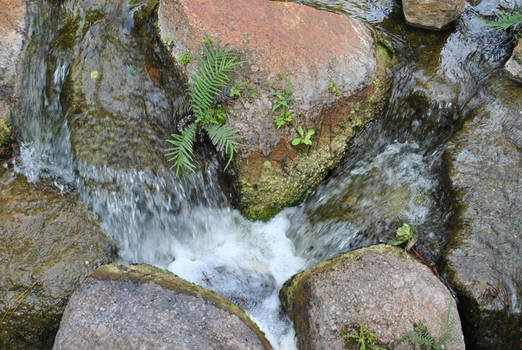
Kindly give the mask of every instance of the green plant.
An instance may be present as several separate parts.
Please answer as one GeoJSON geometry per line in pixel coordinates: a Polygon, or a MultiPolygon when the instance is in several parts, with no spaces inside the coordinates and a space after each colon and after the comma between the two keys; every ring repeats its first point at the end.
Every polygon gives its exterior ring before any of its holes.
{"type": "Polygon", "coordinates": [[[406,338],[411,345],[420,345],[423,349],[436,350],[441,350],[445,348],[444,346],[452,337],[454,326],[450,319],[451,304],[449,304],[447,312],[446,317],[443,321],[444,332],[437,340],[433,337],[426,326],[422,324],[419,324],[414,327],[414,331],[409,332],[406,337],[406,338]]]}
{"type": "Polygon", "coordinates": [[[292,145],[294,146],[298,146],[302,144],[309,146],[312,145],[312,137],[315,133],[315,129],[310,129],[305,132],[301,126],[297,126],[297,131],[299,136],[293,139],[292,141],[292,145]]]}
{"type": "Polygon", "coordinates": [[[127,68],[128,73],[134,76],[135,75],[137,74],[137,68],[133,65],[128,65],[127,68]]]}
{"type": "Polygon", "coordinates": [[[246,83],[242,82],[238,83],[235,83],[232,87],[230,91],[230,97],[234,98],[236,97],[240,97],[244,89],[245,89],[246,83]]]}
{"type": "Polygon", "coordinates": [[[336,94],[334,95],[338,97],[340,96],[340,92],[339,88],[337,84],[334,80],[330,78],[328,87],[328,91],[331,93],[336,94]]]}
{"type": "Polygon", "coordinates": [[[272,108],[272,111],[279,111],[279,114],[273,117],[274,119],[274,124],[278,130],[279,129],[286,126],[293,125],[294,121],[293,113],[289,110],[290,104],[293,99],[292,94],[292,85],[290,81],[288,81],[283,90],[279,91],[275,94],[276,100],[272,108]]]}
{"type": "Polygon", "coordinates": [[[345,344],[347,348],[361,350],[384,350],[386,349],[378,345],[377,340],[375,334],[368,329],[362,324],[359,324],[359,330],[349,333],[343,333],[342,335],[345,340],[345,344]]]}
{"type": "Polygon", "coordinates": [[[175,168],[177,175],[194,172],[195,168],[193,157],[193,141],[199,127],[206,132],[217,150],[224,153],[228,159],[225,169],[229,166],[236,152],[239,136],[236,131],[223,125],[226,120],[226,113],[221,105],[214,107],[215,97],[221,93],[222,88],[226,86],[230,79],[228,75],[239,64],[237,56],[229,49],[227,45],[213,44],[210,39],[206,38],[203,44],[204,56],[198,56],[199,70],[194,74],[189,91],[191,99],[190,106],[196,120],[176,134],[172,134],[172,139],[166,141],[173,146],[167,150],[168,161],[172,162],[171,169],[175,168]]]}
{"type": "Polygon", "coordinates": [[[174,41],[172,37],[166,36],[167,37],[163,37],[165,38],[163,39],[166,44],[169,45],[173,44],[174,41]]]}
{"type": "Polygon", "coordinates": [[[357,128],[359,128],[363,126],[364,124],[363,120],[359,118],[357,118],[352,121],[352,127],[357,128]]]}
{"type": "Polygon", "coordinates": [[[279,129],[282,128],[286,126],[291,125],[294,123],[294,118],[293,113],[287,110],[285,111],[281,111],[280,114],[274,117],[274,124],[278,130],[279,129]]]}
{"type": "Polygon", "coordinates": [[[522,8],[517,8],[510,12],[506,11],[501,11],[496,14],[497,20],[495,21],[484,19],[485,26],[493,28],[497,30],[513,30],[515,33],[514,37],[517,43],[522,38],[522,34],[520,30],[522,26],[522,8]]]}
{"type": "Polygon", "coordinates": [[[182,53],[181,53],[177,56],[177,60],[181,65],[185,66],[190,63],[191,63],[193,59],[191,53],[187,51],[182,53]]]}
{"type": "Polygon", "coordinates": [[[353,117],[354,115],[360,111],[360,106],[361,106],[360,102],[357,102],[352,108],[350,111],[350,115],[353,117]]]}
{"type": "Polygon", "coordinates": [[[390,244],[394,246],[398,246],[404,243],[409,241],[413,238],[414,234],[414,233],[410,225],[406,223],[405,223],[398,229],[397,229],[395,238],[390,244]]]}

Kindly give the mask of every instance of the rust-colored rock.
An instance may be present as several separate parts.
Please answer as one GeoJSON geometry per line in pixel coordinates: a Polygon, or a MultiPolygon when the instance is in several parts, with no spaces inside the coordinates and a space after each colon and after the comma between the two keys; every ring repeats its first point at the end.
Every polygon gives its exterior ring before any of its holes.
{"type": "Polygon", "coordinates": [[[522,84],[522,41],[519,41],[513,52],[511,57],[506,63],[503,70],[507,73],[510,78],[522,84]]]}
{"type": "Polygon", "coordinates": [[[403,12],[407,23],[413,26],[434,30],[440,30],[450,23],[457,19],[464,11],[465,7],[465,0],[402,0],[403,12]]]}
{"type": "Polygon", "coordinates": [[[2,110],[2,104],[8,104],[11,97],[14,86],[17,66],[20,59],[25,38],[27,24],[26,15],[26,8],[25,1],[21,0],[0,0],[0,110],[2,110]]]}
{"type": "Polygon", "coordinates": [[[11,149],[10,145],[11,141],[11,132],[9,124],[9,110],[13,102],[15,79],[18,65],[21,58],[28,22],[26,19],[26,5],[24,0],[0,0],[0,159],[9,157],[11,149]]]}
{"type": "MultiPolygon", "coordinates": [[[[201,44],[205,35],[211,35],[212,39],[227,43],[238,52],[243,63],[234,77],[234,82],[244,82],[247,86],[241,97],[226,103],[228,125],[239,131],[243,145],[236,160],[238,171],[236,184],[240,208],[246,216],[257,219],[270,217],[283,207],[297,204],[314,190],[328,172],[338,164],[348,141],[354,135],[353,120],[358,119],[365,123],[381,108],[386,89],[384,74],[379,58],[387,58],[376,50],[371,30],[360,21],[298,4],[258,0],[163,0],[160,4],[158,18],[160,34],[174,58],[188,51],[193,55],[201,53],[201,44]],[[291,109],[295,118],[295,125],[278,129],[274,128],[272,106],[275,100],[274,94],[286,85],[288,79],[293,84],[291,109]],[[311,149],[296,149],[289,144],[297,135],[295,128],[298,124],[307,129],[315,128],[316,132],[311,149]],[[340,93],[332,93],[328,88],[331,82],[337,84],[340,93]],[[358,102],[358,113],[349,113],[358,102]]],[[[182,74],[189,77],[198,67],[194,61],[186,66],[177,65],[182,74]]]]}

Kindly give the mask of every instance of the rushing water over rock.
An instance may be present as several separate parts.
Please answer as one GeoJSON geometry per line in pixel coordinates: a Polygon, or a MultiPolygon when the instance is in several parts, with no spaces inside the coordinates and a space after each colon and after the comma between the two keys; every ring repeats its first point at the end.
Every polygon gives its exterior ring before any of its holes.
{"type": "MultiPolygon", "coordinates": [[[[185,279],[216,291],[243,308],[267,335],[275,348],[295,349],[292,327],[286,316],[281,314],[278,295],[281,285],[296,272],[341,252],[392,239],[388,234],[404,221],[412,223],[435,262],[445,244],[447,228],[451,219],[441,157],[441,145],[465,119],[469,109],[482,103],[476,93],[507,54],[503,36],[484,30],[470,9],[463,17],[452,35],[436,34],[425,37],[398,24],[392,1],[301,1],[325,9],[335,9],[377,23],[393,45],[399,60],[389,111],[354,142],[362,144],[360,153],[350,155],[309,201],[295,208],[287,208],[268,223],[245,220],[232,206],[219,181],[218,163],[211,154],[190,181],[176,178],[168,169],[161,154],[165,146],[162,140],[173,130],[183,109],[184,85],[162,58],[162,52],[138,10],[126,1],[95,1],[89,10],[83,9],[83,2],[70,0],[58,6],[44,0],[34,5],[31,40],[27,49],[18,97],[20,104],[17,121],[22,142],[19,169],[32,181],[38,181],[39,176],[54,176],[58,185],[71,185],[102,222],[106,231],[119,243],[121,262],[144,262],[168,269],[185,279]]],[[[490,1],[484,1],[475,11],[491,11],[490,1]]]]}

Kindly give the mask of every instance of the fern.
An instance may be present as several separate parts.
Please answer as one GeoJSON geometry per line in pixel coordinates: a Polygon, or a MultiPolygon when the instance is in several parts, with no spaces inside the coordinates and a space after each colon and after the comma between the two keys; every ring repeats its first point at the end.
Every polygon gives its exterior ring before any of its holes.
{"type": "Polygon", "coordinates": [[[192,123],[182,130],[180,134],[172,134],[172,140],[167,140],[173,147],[169,148],[166,155],[173,164],[171,167],[176,169],[176,176],[182,174],[186,175],[187,171],[194,172],[195,168],[192,155],[193,151],[193,142],[196,133],[197,127],[196,123],[192,123]]]}
{"type": "Polygon", "coordinates": [[[227,45],[213,44],[210,39],[206,38],[203,45],[204,56],[198,56],[199,66],[199,71],[193,75],[193,82],[189,89],[191,100],[190,106],[196,120],[178,134],[173,134],[171,139],[166,141],[173,145],[168,150],[167,156],[173,164],[171,168],[176,168],[176,175],[185,174],[189,172],[194,172],[195,168],[193,157],[193,141],[199,127],[205,130],[218,151],[222,152],[229,158],[225,168],[229,166],[236,152],[239,136],[236,131],[223,125],[226,121],[226,114],[224,108],[220,105],[214,108],[216,95],[221,94],[222,88],[226,86],[230,79],[228,75],[240,63],[227,45]]]}
{"type": "Polygon", "coordinates": [[[515,29],[522,24],[522,9],[517,9],[511,12],[500,12],[496,14],[497,18],[497,21],[485,20],[486,26],[494,28],[498,30],[507,30],[511,28],[515,29]]]}
{"type": "Polygon", "coordinates": [[[419,324],[414,327],[414,331],[408,333],[407,338],[410,344],[415,345],[421,345],[421,347],[426,348],[432,350],[440,350],[444,349],[444,345],[452,338],[452,334],[454,329],[454,326],[450,319],[451,304],[449,304],[447,313],[446,318],[443,323],[445,330],[443,334],[438,338],[440,339],[435,339],[430,333],[427,327],[423,324],[419,324]]]}
{"type": "Polygon", "coordinates": [[[206,41],[203,46],[205,57],[198,57],[200,67],[200,71],[194,75],[194,81],[190,88],[190,94],[192,102],[191,106],[198,122],[207,123],[208,112],[214,103],[215,96],[221,94],[221,88],[227,85],[229,78],[228,73],[231,73],[238,64],[237,57],[229,50],[227,45],[223,46],[219,44],[213,45],[210,41],[206,41]]]}
{"type": "Polygon", "coordinates": [[[232,160],[235,154],[236,150],[237,141],[239,138],[237,131],[223,125],[213,124],[209,124],[204,127],[207,133],[215,147],[221,152],[222,152],[228,157],[228,161],[225,167],[227,169],[232,160]]]}

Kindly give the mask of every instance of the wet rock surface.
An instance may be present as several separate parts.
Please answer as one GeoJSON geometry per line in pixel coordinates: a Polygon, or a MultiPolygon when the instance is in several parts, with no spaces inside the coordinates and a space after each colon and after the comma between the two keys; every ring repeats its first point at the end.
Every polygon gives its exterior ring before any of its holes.
{"type": "MultiPolygon", "coordinates": [[[[41,2],[34,6],[35,18],[30,28],[34,34],[28,44],[23,63],[24,75],[20,78],[18,117],[22,140],[37,144],[42,140],[57,144],[61,137],[66,145],[54,145],[63,152],[69,150],[63,157],[73,157],[78,163],[118,170],[164,168],[165,140],[174,127],[184,96],[183,83],[176,77],[174,69],[161,49],[152,28],[152,12],[158,1],[152,0],[138,2],[97,0],[90,2],[88,7],[83,1],[70,0],[59,6],[51,3],[41,2]],[[31,126],[37,122],[42,123],[41,136],[36,134],[31,126]],[[33,91],[28,95],[23,93],[28,90],[33,91]]],[[[79,169],[80,175],[87,176],[91,174],[82,174],[83,170],[79,169]]]]}
{"type": "Polygon", "coordinates": [[[506,63],[504,69],[510,78],[522,84],[522,41],[520,41],[515,48],[511,57],[506,63]]]}
{"type": "Polygon", "coordinates": [[[11,153],[11,139],[10,110],[14,101],[14,92],[18,67],[21,59],[23,46],[26,40],[28,22],[27,17],[27,9],[26,2],[22,0],[1,0],[0,3],[0,159],[9,157],[11,153]]]}
{"type": "Polygon", "coordinates": [[[440,30],[458,18],[465,8],[465,0],[402,0],[402,3],[404,16],[408,24],[418,27],[435,30],[440,30]]]}
{"type": "MultiPolygon", "coordinates": [[[[384,50],[375,48],[372,32],[366,25],[359,21],[297,4],[257,0],[229,2],[224,0],[212,1],[165,0],[160,2],[158,15],[160,36],[175,58],[188,51],[193,55],[199,54],[205,33],[234,48],[244,62],[234,78],[234,82],[243,82],[253,94],[251,99],[246,91],[240,98],[226,102],[227,124],[237,130],[242,137],[242,145],[236,160],[237,170],[236,187],[239,199],[239,206],[245,216],[263,220],[270,217],[284,207],[297,204],[313,191],[329,171],[338,164],[348,141],[356,131],[356,126],[361,127],[374,117],[377,112],[382,109],[387,90],[387,80],[384,65],[389,59],[384,50]],[[294,125],[276,129],[272,119],[277,113],[272,110],[276,92],[283,90],[289,80],[292,84],[293,101],[290,107],[295,119],[294,125]],[[317,131],[310,149],[292,147],[290,143],[297,134],[296,125],[317,131]],[[339,89],[337,93],[328,88],[333,80],[339,89]],[[322,40],[328,36],[331,40],[322,40]]],[[[196,70],[196,63],[190,63],[185,67],[178,63],[179,70],[188,77],[196,70]]]]}
{"type": "Polygon", "coordinates": [[[475,349],[517,349],[519,345],[520,325],[522,321],[522,288],[520,274],[522,267],[522,239],[520,235],[520,219],[522,191],[520,182],[522,126],[521,122],[522,104],[521,97],[522,87],[505,79],[496,82],[491,88],[488,95],[482,96],[488,103],[478,110],[449,143],[447,153],[450,163],[450,175],[459,207],[459,222],[444,260],[449,282],[458,293],[464,330],[470,346],[475,349]]]}
{"type": "Polygon", "coordinates": [[[115,258],[116,252],[113,244],[74,195],[60,193],[56,188],[42,184],[34,185],[27,182],[22,176],[14,174],[12,170],[1,167],[0,172],[0,315],[2,315],[0,345],[1,349],[32,349],[39,350],[51,348],[64,309],[68,299],[83,278],[99,265],[110,262],[115,258]]]}
{"type": "Polygon", "coordinates": [[[394,349],[415,349],[415,347],[399,339],[420,323],[424,324],[435,338],[440,337],[445,330],[443,323],[450,307],[450,319],[454,326],[451,339],[446,345],[446,349],[465,349],[456,303],[447,289],[428,268],[401,249],[383,245],[379,245],[350,252],[322,263],[295,276],[285,284],[280,294],[284,306],[294,323],[300,349],[345,349],[342,333],[360,330],[358,325],[363,325],[373,332],[381,345],[394,349]]]}
{"type": "Polygon", "coordinates": [[[168,271],[158,269],[148,265],[107,265],[101,267],[85,280],[71,298],[64,315],[53,349],[57,350],[66,349],[134,349],[138,348],[157,349],[270,349],[272,348],[257,327],[239,308],[216,294],[181,279],[168,271]]]}

